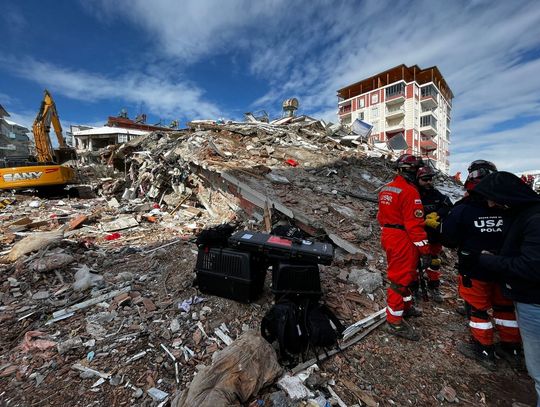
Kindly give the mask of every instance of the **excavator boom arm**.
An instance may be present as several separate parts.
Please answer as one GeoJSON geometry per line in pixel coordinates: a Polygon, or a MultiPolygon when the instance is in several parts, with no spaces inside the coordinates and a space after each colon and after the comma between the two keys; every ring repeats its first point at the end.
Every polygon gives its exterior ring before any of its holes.
{"type": "Polygon", "coordinates": [[[65,140],[62,133],[62,129],[55,103],[50,94],[46,89],[45,94],[39,111],[33,124],[33,131],[37,154],[37,158],[39,162],[53,162],[55,159],[53,147],[49,136],[51,124],[53,125],[58,141],[60,148],[66,148],[65,140]]]}

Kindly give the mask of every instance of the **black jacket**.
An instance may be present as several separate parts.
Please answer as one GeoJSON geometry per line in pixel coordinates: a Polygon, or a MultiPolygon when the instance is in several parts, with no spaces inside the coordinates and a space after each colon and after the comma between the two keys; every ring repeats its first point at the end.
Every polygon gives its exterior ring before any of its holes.
{"type": "Polygon", "coordinates": [[[489,175],[476,186],[475,191],[488,199],[508,207],[511,222],[504,228],[504,240],[498,256],[482,255],[479,260],[481,266],[497,273],[503,282],[503,291],[506,296],[517,302],[540,304],[540,196],[513,174],[505,172],[497,172],[489,175]]]}
{"type": "MultiPolygon", "coordinates": [[[[419,188],[419,191],[425,215],[435,212],[439,215],[441,221],[446,217],[453,205],[449,197],[443,194],[435,188],[419,188]]],[[[425,227],[428,238],[429,243],[439,243],[441,239],[440,234],[440,229],[434,229],[429,227],[425,227]]]]}
{"type": "Polygon", "coordinates": [[[436,212],[443,219],[449,212],[453,205],[449,197],[443,194],[435,188],[419,188],[419,190],[425,214],[436,212]]]}
{"type": "Polygon", "coordinates": [[[500,248],[503,237],[503,227],[505,223],[504,211],[488,207],[486,200],[479,195],[471,193],[472,194],[459,201],[442,222],[441,229],[442,241],[445,246],[474,253],[479,253],[484,250],[496,253],[500,248]]]}

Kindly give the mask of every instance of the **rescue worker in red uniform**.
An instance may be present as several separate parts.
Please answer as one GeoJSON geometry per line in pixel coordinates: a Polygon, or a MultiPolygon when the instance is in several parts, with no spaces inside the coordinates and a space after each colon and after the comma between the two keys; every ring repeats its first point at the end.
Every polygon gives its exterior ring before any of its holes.
{"type": "Polygon", "coordinates": [[[465,184],[467,195],[458,202],[443,221],[441,228],[442,237],[446,246],[458,248],[459,294],[469,306],[468,316],[472,341],[460,343],[457,349],[465,356],[477,361],[489,370],[496,370],[495,352],[500,357],[506,360],[515,368],[521,368],[523,363],[518,326],[512,301],[503,296],[500,284],[493,278],[489,279],[489,270],[474,270],[474,273],[484,276],[471,278],[470,259],[478,257],[483,252],[498,253],[503,237],[503,229],[508,220],[507,214],[501,209],[489,207],[486,199],[474,191],[476,185],[488,175],[497,171],[493,163],[478,159],[469,166],[469,175],[465,184]],[[500,342],[496,350],[494,346],[494,325],[497,329],[500,342]],[[494,324],[489,314],[492,309],[494,324]]]}
{"type": "Polygon", "coordinates": [[[424,213],[421,199],[415,183],[417,170],[424,164],[420,158],[409,154],[405,154],[397,159],[397,174],[394,180],[381,189],[378,199],[379,209],[377,217],[382,229],[381,236],[381,243],[387,257],[387,277],[390,283],[387,293],[387,307],[386,311],[387,323],[384,329],[389,333],[411,340],[420,340],[420,334],[409,324],[402,319],[411,316],[418,316],[422,314],[412,305],[412,294],[410,286],[417,280],[417,270],[420,260],[425,268],[430,262],[429,247],[424,226],[424,213]]]}
{"type": "Polygon", "coordinates": [[[430,248],[431,262],[429,266],[425,271],[427,276],[427,287],[430,297],[434,302],[443,303],[443,297],[440,291],[440,268],[441,262],[439,255],[442,251],[442,247],[439,227],[441,221],[450,211],[453,205],[449,197],[443,194],[433,186],[433,179],[436,174],[435,170],[430,167],[421,167],[417,173],[417,183],[424,210],[426,231],[430,248]]]}

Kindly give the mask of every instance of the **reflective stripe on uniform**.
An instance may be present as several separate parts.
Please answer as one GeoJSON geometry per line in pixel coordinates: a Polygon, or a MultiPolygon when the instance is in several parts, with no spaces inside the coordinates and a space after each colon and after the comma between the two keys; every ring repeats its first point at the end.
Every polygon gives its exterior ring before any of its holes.
{"type": "Polygon", "coordinates": [[[387,309],[390,314],[394,316],[402,316],[404,311],[403,310],[395,311],[391,308],[388,306],[387,305],[387,309]]]}
{"type": "Polygon", "coordinates": [[[422,247],[428,244],[428,240],[421,240],[423,241],[414,242],[414,244],[418,247],[422,247]]]}
{"type": "Polygon", "coordinates": [[[483,330],[486,330],[493,329],[493,326],[491,322],[477,322],[469,321],[469,326],[472,328],[483,330]]]}
{"type": "Polygon", "coordinates": [[[381,192],[390,191],[388,192],[393,192],[398,194],[402,192],[402,189],[397,187],[391,186],[386,186],[381,189],[381,192]]]}
{"type": "Polygon", "coordinates": [[[495,324],[498,325],[506,327],[517,328],[518,328],[518,324],[516,320],[506,320],[502,319],[494,318],[495,324]]]}
{"type": "Polygon", "coordinates": [[[412,301],[412,296],[406,296],[408,297],[403,297],[403,301],[406,302],[412,301]]]}

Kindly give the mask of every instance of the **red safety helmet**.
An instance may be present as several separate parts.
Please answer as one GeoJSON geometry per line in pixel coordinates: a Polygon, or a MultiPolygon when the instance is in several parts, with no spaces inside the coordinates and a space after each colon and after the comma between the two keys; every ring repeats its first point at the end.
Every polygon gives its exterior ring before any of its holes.
{"type": "Polygon", "coordinates": [[[497,171],[496,165],[489,161],[485,160],[475,160],[469,165],[468,170],[469,173],[464,185],[466,190],[469,191],[473,190],[476,185],[485,177],[490,174],[497,171]]]}
{"type": "Polygon", "coordinates": [[[420,157],[409,154],[403,154],[397,159],[396,164],[398,172],[407,179],[412,182],[416,182],[416,173],[420,167],[424,166],[424,162],[420,157]]]}
{"type": "Polygon", "coordinates": [[[433,178],[436,174],[435,170],[431,167],[424,166],[419,168],[416,174],[416,178],[418,179],[425,178],[433,178]]]}

